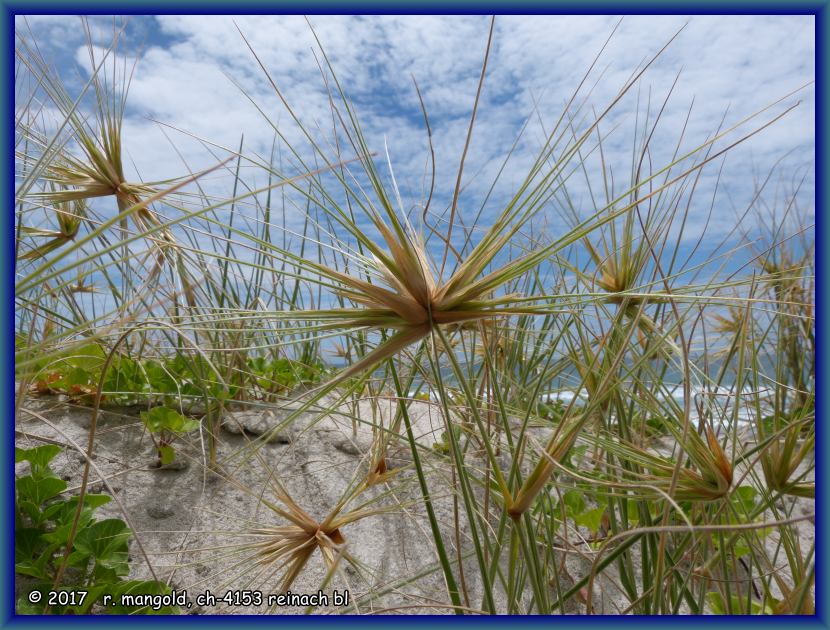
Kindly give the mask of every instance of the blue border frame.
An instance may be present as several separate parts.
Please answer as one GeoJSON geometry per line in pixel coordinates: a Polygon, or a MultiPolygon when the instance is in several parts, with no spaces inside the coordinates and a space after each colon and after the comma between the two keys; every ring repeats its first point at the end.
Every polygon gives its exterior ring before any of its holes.
{"type": "MultiPolygon", "coordinates": [[[[816,233],[817,237],[816,258],[816,323],[816,337],[818,352],[815,369],[816,383],[820,384],[822,393],[827,385],[827,378],[824,361],[827,355],[827,340],[821,325],[827,313],[828,286],[826,273],[827,255],[822,246],[828,242],[826,213],[828,208],[827,187],[828,167],[825,161],[828,136],[827,125],[828,87],[826,62],[828,51],[826,39],[830,22],[827,4],[823,4],[816,17],[816,76],[817,80],[816,101],[817,112],[816,121],[816,233]]],[[[828,615],[828,604],[826,598],[828,593],[827,576],[828,551],[825,541],[816,538],[816,614],[827,625],[828,615]]],[[[821,455],[828,453],[827,428],[823,425],[827,417],[827,400],[822,396],[816,396],[816,434],[818,449],[816,460],[816,480],[822,483],[826,477],[826,465],[821,455]]],[[[816,498],[816,518],[819,523],[827,523],[828,498],[830,494],[826,484],[820,484],[816,498]]]]}
{"type": "Polygon", "coordinates": [[[494,12],[505,15],[544,14],[649,14],[672,15],[682,14],[753,15],[822,15],[828,3],[820,0],[765,1],[737,0],[722,2],[711,0],[668,2],[664,0],[617,1],[609,0],[519,0],[509,3],[499,0],[464,0],[453,2],[442,2],[438,0],[404,0],[392,3],[375,0],[357,2],[277,0],[241,0],[232,4],[221,0],[179,0],[175,2],[160,0],[122,0],[117,7],[102,0],[87,0],[70,4],[58,1],[22,0],[5,0],[1,3],[6,15],[27,14],[75,15],[77,14],[102,15],[120,14],[169,15],[193,13],[206,15],[265,14],[425,14],[471,14],[486,15],[494,12]]]}
{"type": "MultiPolygon", "coordinates": [[[[830,176],[825,160],[827,143],[827,34],[830,23],[829,0],[760,1],[740,0],[721,3],[714,0],[670,3],[651,0],[636,2],[611,2],[607,0],[525,1],[484,0],[443,3],[435,0],[389,4],[366,0],[349,4],[330,1],[286,2],[243,0],[232,4],[218,0],[180,0],[168,3],[158,0],[122,0],[117,7],[101,1],[88,0],[71,4],[52,1],[0,0],[0,32],[5,35],[5,62],[2,66],[4,91],[2,137],[2,186],[5,209],[2,216],[5,239],[0,239],[0,259],[3,263],[0,281],[5,302],[0,314],[4,333],[0,335],[2,395],[3,446],[0,450],[0,500],[3,511],[3,540],[0,549],[0,582],[4,587],[0,596],[0,626],[21,627],[123,623],[134,624],[200,624],[277,623],[280,627],[329,626],[388,623],[389,617],[329,617],[199,616],[114,618],[110,617],[27,617],[14,615],[13,527],[9,527],[14,509],[14,288],[14,172],[13,149],[14,125],[14,16],[20,14],[167,14],[188,13],[211,14],[327,13],[445,14],[449,13],[558,14],[603,14],[608,12],[634,14],[745,14],[814,15],[816,19],[816,212],[816,292],[817,388],[820,393],[829,385],[824,367],[827,340],[821,325],[827,312],[828,286],[825,271],[827,255],[822,246],[827,243],[827,182],[830,176]]],[[[406,625],[505,624],[529,624],[553,623],[558,627],[601,627],[611,623],[701,625],[719,624],[774,627],[788,625],[828,627],[827,546],[819,535],[816,539],[816,615],[812,617],[737,617],[700,619],[696,617],[628,617],[612,616],[543,618],[539,617],[444,617],[438,616],[396,617],[394,622],[406,625]]],[[[816,518],[819,524],[827,523],[828,486],[824,483],[826,468],[822,455],[827,453],[827,403],[821,394],[816,399],[817,475],[816,518]]]]}

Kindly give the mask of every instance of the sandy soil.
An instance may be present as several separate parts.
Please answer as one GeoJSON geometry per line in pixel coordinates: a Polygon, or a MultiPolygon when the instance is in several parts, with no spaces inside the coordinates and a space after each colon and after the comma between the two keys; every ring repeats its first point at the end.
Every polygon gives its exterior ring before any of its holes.
{"type": "MultiPolygon", "coordinates": [[[[168,470],[156,468],[155,449],[134,408],[105,411],[99,419],[89,491],[111,493],[117,500],[99,509],[99,518],[115,516],[125,519],[136,534],[131,544],[132,577],[155,577],[188,594],[189,614],[303,613],[304,607],[268,607],[267,596],[280,592],[277,567],[257,563],[257,556],[242,546],[251,540],[249,530],[285,524],[266,504],[275,500],[268,480],[278,478],[298,504],[318,520],[325,517],[351,485],[364,478],[374,437],[369,422],[353,424],[348,416],[302,414],[289,429],[275,432],[287,412],[272,408],[254,407],[227,412],[218,452],[222,475],[208,471],[203,436],[175,443],[178,458],[186,465],[168,470]],[[236,589],[262,592],[262,606],[197,605],[196,596],[209,591],[218,598],[236,589]]],[[[399,469],[392,483],[381,483],[363,492],[350,506],[374,500],[373,504],[394,507],[392,513],[370,516],[343,528],[347,551],[359,564],[358,569],[343,561],[331,577],[317,551],[292,586],[292,593],[349,592],[349,606],[322,606],[314,612],[353,612],[450,613],[442,604],[448,599],[406,439],[391,442],[387,460],[389,469],[399,469]]],[[[446,457],[433,447],[445,429],[438,408],[424,401],[414,401],[411,406],[414,435],[421,445],[430,492],[448,552],[455,559],[457,538],[468,555],[463,562],[469,608],[481,608],[479,573],[460,505],[461,528],[455,529],[452,483],[446,457]]],[[[91,410],[71,405],[55,396],[26,399],[17,424],[17,446],[30,447],[50,441],[67,447],[53,462],[53,469],[75,489],[80,486],[91,410]]],[[[593,603],[595,613],[616,614],[628,606],[612,565],[594,584],[593,603]]],[[[564,589],[590,571],[593,550],[580,539],[588,530],[571,532],[571,549],[564,556],[561,585],[564,589]]],[[[815,536],[815,526],[806,521],[797,525],[805,545],[815,536]]],[[[391,401],[382,401],[380,421],[389,428],[393,409],[391,401]]],[[[573,600],[564,613],[584,613],[584,606],[573,600]]],[[[795,507],[795,515],[815,508],[809,500],[795,507]]],[[[368,403],[361,403],[356,416],[371,418],[368,403]]],[[[472,455],[466,465],[479,466],[483,462],[472,455]]],[[[545,430],[537,429],[534,437],[544,443],[545,430]]]]}

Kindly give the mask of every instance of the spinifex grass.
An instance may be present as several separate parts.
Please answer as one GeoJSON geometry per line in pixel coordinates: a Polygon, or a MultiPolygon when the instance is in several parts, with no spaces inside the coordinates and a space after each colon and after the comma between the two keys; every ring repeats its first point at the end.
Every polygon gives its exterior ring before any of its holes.
{"type": "MultiPolygon", "coordinates": [[[[107,352],[129,326],[146,327],[146,334],[129,336],[117,351],[142,369],[171,371],[180,382],[131,392],[145,402],[206,400],[195,421],[218,439],[221,410],[232,404],[286,407],[281,425],[210,463],[219,475],[267,508],[256,526],[243,528],[224,587],[278,580],[283,591],[298,581],[320,552],[329,583],[343,559],[365,573],[347,526],[420,503],[424,513],[414,519],[434,539],[435,559],[368,590],[360,605],[436,573],[447,589],[443,602],[416,600],[451,610],[522,613],[594,609],[597,583],[622,612],[806,612],[812,607],[813,550],[799,539],[792,498],[813,495],[814,381],[813,247],[775,223],[765,250],[755,257],[756,278],[723,272],[728,258],[746,254],[749,237],[700,263],[680,245],[697,187],[711,163],[791,110],[752,124],[778,102],[685,148],[686,127],[664,140],[658,127],[673,87],[658,112],[636,120],[630,177],[620,179],[608,148],[618,105],[630,97],[663,49],[632,73],[606,105],[594,113],[590,101],[595,60],[549,128],[538,111],[543,137],[523,176],[500,196],[502,170],[477,209],[464,164],[472,143],[495,31],[492,23],[460,158],[446,191],[434,173],[419,221],[407,211],[398,183],[413,176],[394,172],[391,157],[371,144],[326,54],[320,64],[331,112],[331,137],[304,124],[252,47],[255,61],[299,132],[303,145],[288,143],[284,123],[244,91],[274,131],[274,148],[265,160],[242,141],[230,149],[196,137],[217,162],[216,151],[231,154],[226,197],[207,191],[194,170],[184,179],[137,185],[125,177],[120,133],[128,82],[125,65],[120,89],[98,75],[110,64],[91,52],[91,116],[82,98],[72,100],[33,46],[21,44],[18,57],[59,111],[59,134],[44,133],[33,115],[20,114],[19,266],[18,356],[22,384],[36,365],[62,360],[61,346],[89,336],[107,352]],[[311,415],[298,441],[331,416],[349,417],[352,438],[371,436],[342,499],[311,516],[311,497],[292,496],[266,456],[266,438],[311,415]],[[87,278],[113,299],[109,310],[82,301],[87,278]],[[246,487],[233,476],[247,466],[267,473],[261,488],[246,487]],[[418,412],[436,413],[435,435],[419,435],[418,412]],[[652,164],[658,142],[674,149],[661,165],[652,164]],[[402,448],[412,464],[392,463],[402,448]],[[119,215],[100,209],[112,197],[119,215]],[[755,431],[748,444],[744,415],[755,431]]],[[[416,85],[435,167],[428,106],[416,85]]]]}

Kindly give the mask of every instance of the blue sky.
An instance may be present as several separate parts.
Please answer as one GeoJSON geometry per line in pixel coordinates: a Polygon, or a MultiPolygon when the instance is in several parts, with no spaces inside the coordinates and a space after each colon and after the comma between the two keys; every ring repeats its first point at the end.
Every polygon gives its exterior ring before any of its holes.
{"type": "MultiPolygon", "coordinates": [[[[777,165],[764,197],[768,206],[781,205],[801,181],[800,201],[811,221],[815,142],[814,88],[815,68],[814,19],[810,16],[633,16],[624,18],[589,78],[590,91],[581,112],[602,111],[636,68],[650,58],[685,24],[683,31],[602,124],[605,171],[621,188],[630,175],[635,128],[659,109],[679,72],[679,78],[651,143],[654,169],[667,163],[684,128],[682,148],[690,149],[706,141],[722,122],[726,128],[799,89],[716,147],[753,130],[798,100],[800,106],[705,170],[696,191],[682,240],[690,246],[707,226],[707,234],[717,237],[728,234],[753,198],[755,186],[777,165]]],[[[297,16],[190,16],[135,16],[130,19],[121,53],[139,58],[130,87],[123,140],[136,177],[146,181],[172,178],[214,164],[223,151],[210,151],[177,128],[225,147],[237,147],[244,132],[246,153],[269,156],[274,130],[240,90],[240,86],[292,143],[302,147],[302,139],[233,23],[237,24],[306,126],[325,137],[331,118],[325,87],[313,53],[314,37],[304,19],[297,16]]],[[[436,155],[436,208],[451,198],[484,53],[489,20],[486,16],[312,16],[311,21],[344,88],[355,105],[371,147],[383,155],[387,149],[407,212],[417,210],[427,197],[428,141],[411,76],[418,80],[431,121],[436,155]]],[[[619,19],[615,16],[499,16],[473,139],[467,159],[461,211],[471,213],[479,207],[526,118],[531,119],[484,212],[492,215],[519,185],[543,143],[543,139],[619,19]]],[[[27,20],[46,56],[51,58],[71,87],[85,83],[89,65],[79,18],[38,15],[27,20]]],[[[593,211],[590,188],[604,185],[597,151],[585,161],[590,173],[569,183],[572,201],[581,214],[593,211]]],[[[105,46],[112,39],[113,19],[99,16],[90,19],[96,45],[105,46]]],[[[548,216],[553,233],[566,226],[553,203],[548,216]]],[[[213,177],[209,185],[229,197],[230,178],[213,177]]],[[[252,186],[265,185],[264,173],[246,172],[252,186]]],[[[750,221],[740,228],[751,232],[756,226],[750,221]]]]}

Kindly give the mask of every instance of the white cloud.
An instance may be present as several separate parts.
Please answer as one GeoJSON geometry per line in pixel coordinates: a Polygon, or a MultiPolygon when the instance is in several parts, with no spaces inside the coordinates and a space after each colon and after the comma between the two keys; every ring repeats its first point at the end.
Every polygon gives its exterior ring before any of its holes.
{"type": "MultiPolygon", "coordinates": [[[[267,157],[275,132],[227,76],[238,82],[286,137],[308,156],[307,144],[281,104],[235,27],[235,21],[304,124],[319,141],[330,137],[331,117],[325,86],[312,51],[316,41],[304,19],[296,16],[162,16],[138,20],[140,36],[130,32],[133,51],[143,42],[143,54],[131,86],[124,143],[143,178],[159,179],[181,174],[186,170],[151,117],[228,147],[236,147],[243,132],[248,151],[267,157]]],[[[602,75],[581,112],[602,111],[638,66],[650,58],[686,23],[685,29],[600,127],[606,133],[619,126],[602,148],[620,191],[630,178],[633,135],[638,111],[641,135],[646,107],[652,122],[679,70],[682,74],[652,141],[653,168],[669,161],[693,99],[694,105],[682,145],[685,151],[699,145],[715,131],[727,109],[726,128],[815,78],[814,18],[807,16],[635,16],[624,19],[585,87],[602,75]]],[[[411,75],[417,79],[429,112],[436,155],[436,209],[451,197],[483,57],[489,21],[485,16],[312,16],[311,21],[346,93],[353,99],[373,150],[381,151],[386,137],[406,208],[423,202],[427,140],[411,75]]],[[[534,118],[502,178],[494,200],[502,200],[517,188],[544,140],[536,115],[549,130],[619,18],[608,16],[498,16],[485,87],[464,178],[482,170],[465,195],[465,212],[477,210],[526,116],[534,118]]],[[[814,89],[809,87],[785,102],[803,101],[798,109],[729,154],[721,189],[739,209],[751,199],[753,172],[765,173],[786,151],[794,150],[784,168],[801,172],[812,167],[815,120],[814,89]]],[[[167,132],[194,170],[216,161],[203,147],[180,133],[167,132]]],[[[690,225],[702,226],[709,210],[718,162],[702,178],[690,225]]],[[[67,31],[65,18],[29,18],[35,33],[57,34],[80,48],[79,30],[67,31]]],[[[583,176],[573,180],[573,198],[584,212],[591,209],[583,176]]],[[[778,106],[743,129],[747,133],[783,109],[778,106]]],[[[735,217],[719,211],[715,218],[721,228],[735,217]]],[[[596,191],[602,187],[602,175],[597,169],[590,180],[596,191]]],[[[598,169],[599,153],[595,151],[587,163],[598,169]]],[[[106,17],[95,21],[99,34],[105,31],[106,17]]],[[[591,120],[583,119],[578,127],[584,130],[591,120]]]]}

